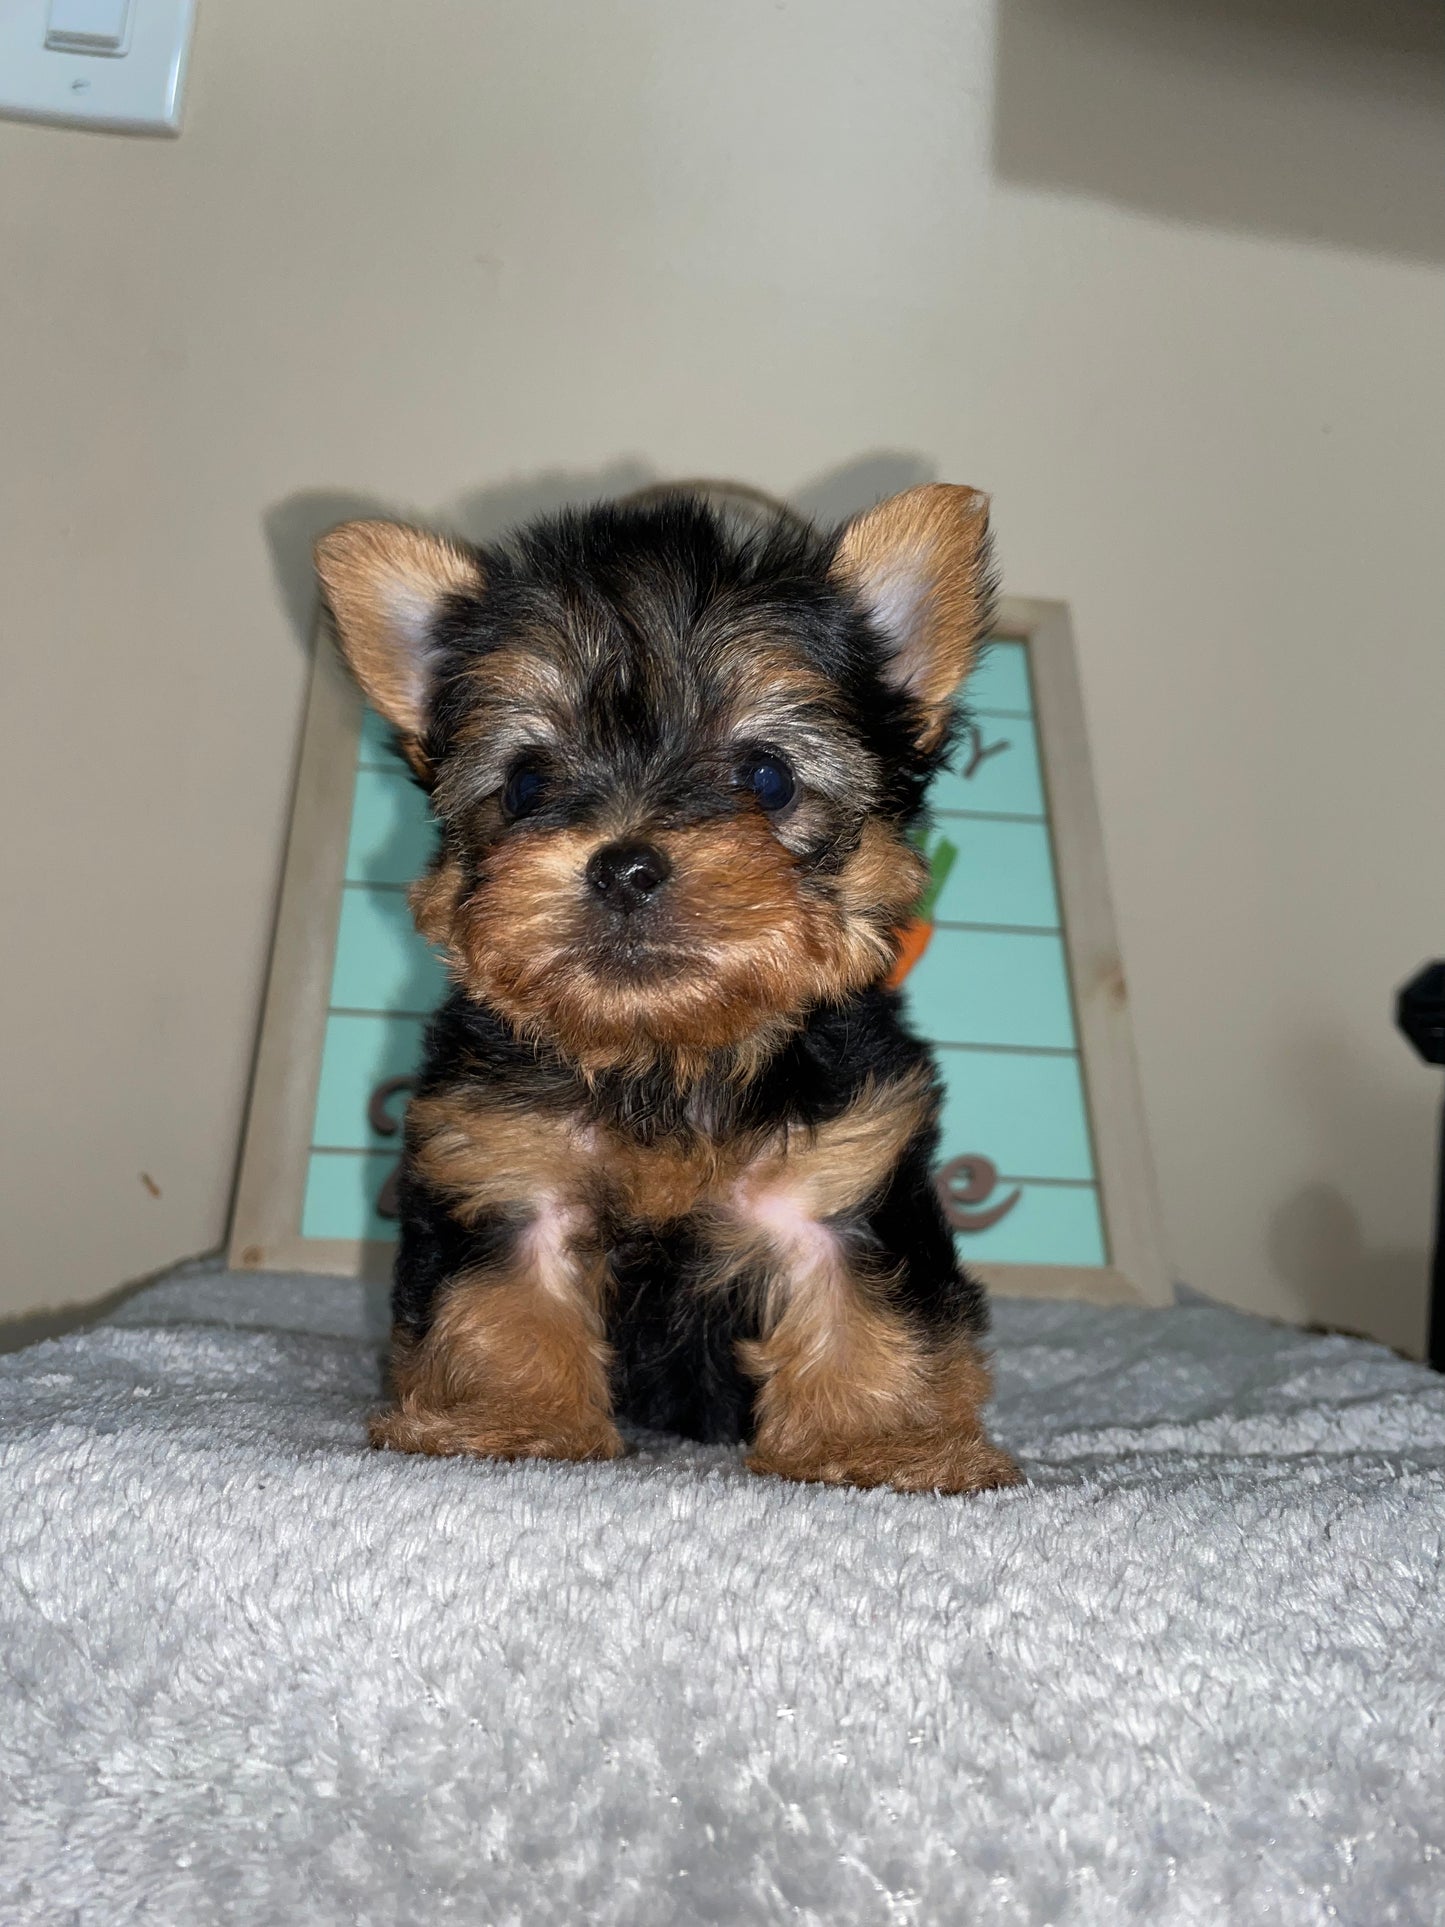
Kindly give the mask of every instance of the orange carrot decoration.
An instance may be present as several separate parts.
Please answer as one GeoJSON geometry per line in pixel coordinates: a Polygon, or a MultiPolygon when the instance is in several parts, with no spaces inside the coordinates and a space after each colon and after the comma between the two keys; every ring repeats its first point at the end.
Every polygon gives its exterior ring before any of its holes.
{"type": "Polygon", "coordinates": [[[929,882],[915,914],[897,933],[898,956],[884,981],[887,989],[898,989],[925,953],[933,933],[932,913],[958,855],[957,847],[945,837],[938,836],[931,852],[923,845],[929,864],[929,882]]]}
{"type": "Polygon", "coordinates": [[[884,981],[886,989],[899,989],[909,973],[924,954],[933,933],[933,924],[919,918],[913,918],[897,933],[898,951],[894,964],[884,981]]]}

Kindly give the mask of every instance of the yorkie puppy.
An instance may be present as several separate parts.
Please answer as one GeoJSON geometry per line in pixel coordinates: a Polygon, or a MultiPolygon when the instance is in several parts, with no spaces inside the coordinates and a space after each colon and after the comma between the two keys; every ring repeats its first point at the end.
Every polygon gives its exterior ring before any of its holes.
{"type": "Polygon", "coordinates": [[[623,1450],[616,1418],[709,1441],[750,1440],[749,1468],[798,1480],[961,1492],[1012,1484],[1020,1473],[985,1431],[984,1295],[958,1265],[931,1178],[939,1097],[934,1064],[884,984],[924,870],[910,835],[950,740],[957,692],[987,620],[991,588],[986,497],[966,487],[912,488],[827,535],[785,521],[742,532],[695,494],[568,513],[485,550],[384,521],[345,523],[318,542],[317,566],[345,658],[431,798],[440,834],[434,861],[410,898],[420,931],[444,953],[455,988],[433,1021],[406,1126],[393,1306],[392,1406],[372,1422],[377,1446],[435,1454],[606,1460],[623,1450]]]}

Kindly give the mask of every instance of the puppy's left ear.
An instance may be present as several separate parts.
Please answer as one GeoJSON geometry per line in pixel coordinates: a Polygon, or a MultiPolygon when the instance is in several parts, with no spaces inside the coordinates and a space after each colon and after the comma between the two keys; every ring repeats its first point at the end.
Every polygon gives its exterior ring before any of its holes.
{"type": "Polygon", "coordinates": [[[417,744],[426,730],[439,654],[435,633],[437,619],[449,597],[479,598],[486,587],[481,561],[474,551],[434,534],[397,523],[365,520],[345,523],[324,534],[315,544],[314,559],[343,654],[372,706],[407,740],[417,744]]]}
{"type": "Polygon", "coordinates": [[[991,613],[994,585],[991,567],[987,495],[968,487],[930,483],[892,497],[854,519],[842,530],[831,567],[833,580],[856,596],[882,634],[889,651],[884,672],[914,703],[919,719],[919,746],[932,751],[946,735],[956,692],[968,670],[991,613]]]}

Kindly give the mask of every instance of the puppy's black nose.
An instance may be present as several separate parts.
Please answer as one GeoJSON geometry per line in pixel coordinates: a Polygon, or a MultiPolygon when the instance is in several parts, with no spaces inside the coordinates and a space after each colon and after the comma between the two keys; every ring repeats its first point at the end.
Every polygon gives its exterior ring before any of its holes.
{"type": "Polygon", "coordinates": [[[664,853],[650,844],[634,840],[610,843],[594,853],[587,866],[586,875],[591,888],[612,907],[625,911],[636,909],[648,900],[671,874],[671,865],[664,853]]]}

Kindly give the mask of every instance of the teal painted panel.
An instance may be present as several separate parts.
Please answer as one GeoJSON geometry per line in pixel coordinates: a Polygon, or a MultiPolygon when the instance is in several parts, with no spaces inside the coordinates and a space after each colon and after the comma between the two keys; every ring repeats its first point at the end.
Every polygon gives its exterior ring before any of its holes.
{"type": "Polygon", "coordinates": [[[939,1162],[970,1153],[987,1155],[1001,1173],[1038,1178],[1091,1180],[1095,1177],[1080,1064],[1077,1057],[944,1049],[937,1053],[944,1085],[939,1162]]]}
{"type": "MultiPolygon", "coordinates": [[[[422,1019],[331,1013],[326,1024],[313,1134],[314,1145],[358,1149],[378,1147],[390,1141],[370,1128],[367,1115],[370,1098],[379,1084],[414,1072],[419,1064],[424,1026],[422,1019]]],[[[399,1118],[402,1107],[399,1097],[388,1106],[391,1115],[399,1118]]]]}
{"type": "Polygon", "coordinates": [[[977,714],[1031,715],[1034,709],[1027,663],[1027,645],[1019,641],[990,641],[985,647],[978,665],[967,678],[963,692],[966,707],[977,714]]]}
{"type": "Polygon", "coordinates": [[[1060,918],[1054,885],[1048,826],[1043,823],[1001,819],[953,818],[937,830],[957,847],[957,855],[931,911],[935,921],[1009,925],[1045,930],[1059,928],[1060,918]]]}
{"type": "Polygon", "coordinates": [[[393,732],[391,726],[368,706],[363,712],[359,741],[358,760],[361,765],[382,767],[406,773],[407,766],[393,748],[393,732]]]}
{"type": "Polygon", "coordinates": [[[1018,1187],[1000,1185],[992,1202],[1001,1202],[1016,1188],[1021,1191],[1019,1202],[998,1223],[981,1232],[959,1232],[956,1245],[963,1262],[1044,1265],[1101,1266],[1109,1262],[1097,1192],[1094,1186],[1027,1185],[1018,1187]]]}
{"type": "Polygon", "coordinates": [[[943,1042],[1075,1049],[1075,1038],[1062,939],[1058,935],[938,929],[904,985],[904,998],[914,1023],[924,1036],[943,1042]]]}
{"type": "Polygon", "coordinates": [[[403,892],[375,889],[350,883],[343,888],[330,1005],[334,1007],[414,1014],[427,1013],[439,1002],[445,987],[445,975],[439,959],[416,933],[403,892]]]}
{"type": "Polygon", "coordinates": [[[395,1241],[397,1234],[396,1222],[380,1218],[375,1209],[376,1198],[398,1159],[395,1151],[364,1153],[313,1151],[309,1157],[302,1215],[302,1237],[320,1239],[367,1239],[395,1241]]]}
{"type": "Polygon", "coordinates": [[[953,767],[940,772],[929,795],[935,815],[953,811],[1043,817],[1046,813],[1035,726],[1028,718],[981,718],[967,729],[951,760],[953,767]],[[965,774],[972,764],[972,775],[965,774]]]}
{"type": "Polygon", "coordinates": [[[404,885],[416,879],[426,867],[435,846],[436,830],[426,795],[401,772],[362,765],[357,772],[345,875],[347,880],[404,885]]]}

